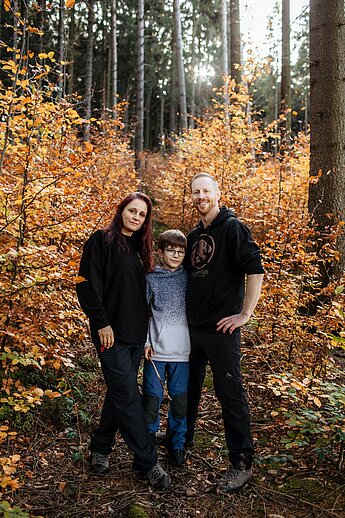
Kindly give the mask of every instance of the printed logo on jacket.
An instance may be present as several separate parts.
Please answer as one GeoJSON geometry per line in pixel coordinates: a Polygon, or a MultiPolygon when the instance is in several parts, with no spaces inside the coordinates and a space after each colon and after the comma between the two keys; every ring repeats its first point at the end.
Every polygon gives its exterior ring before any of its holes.
{"type": "Polygon", "coordinates": [[[192,248],[191,257],[191,262],[193,267],[197,269],[201,269],[205,267],[209,263],[212,258],[214,254],[215,248],[215,244],[214,240],[210,235],[206,234],[201,234],[198,239],[194,244],[192,248]]]}

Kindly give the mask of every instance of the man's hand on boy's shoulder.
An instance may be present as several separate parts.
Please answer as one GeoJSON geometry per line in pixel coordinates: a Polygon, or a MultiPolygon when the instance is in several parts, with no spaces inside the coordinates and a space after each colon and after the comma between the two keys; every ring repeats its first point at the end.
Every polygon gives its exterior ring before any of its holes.
{"type": "Polygon", "coordinates": [[[146,345],[144,351],[145,358],[146,360],[150,360],[154,352],[153,347],[150,345],[146,345]]]}

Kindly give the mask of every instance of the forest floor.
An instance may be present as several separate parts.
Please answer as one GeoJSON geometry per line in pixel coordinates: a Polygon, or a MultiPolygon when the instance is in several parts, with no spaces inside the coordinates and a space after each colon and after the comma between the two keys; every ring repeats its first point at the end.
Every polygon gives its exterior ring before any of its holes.
{"type": "Polygon", "coordinates": [[[54,518],[114,517],[119,518],[176,518],[189,517],[222,518],[226,517],[309,518],[340,518],[345,511],[345,479],[337,467],[337,454],[326,456],[320,464],[314,453],[307,448],[287,451],[281,443],[282,436],[281,427],[271,416],[271,411],[278,404],[272,400],[272,392],[262,384],[268,366],[264,351],[259,351],[252,345],[244,345],[242,367],[252,413],[252,429],[256,450],[256,459],[253,481],[236,495],[217,494],[216,482],[227,467],[227,457],[220,408],[214,395],[211,373],[207,375],[200,411],[194,449],[188,450],[186,466],[181,469],[170,467],[163,446],[158,446],[160,463],[169,470],[172,480],[171,490],[158,492],[151,489],[146,481],[139,480],[132,471],[132,457],[120,435],[111,457],[111,470],[109,475],[101,477],[90,476],[88,468],[88,443],[91,430],[97,424],[104,394],[104,385],[97,358],[90,344],[85,344],[81,356],[75,358],[76,369],[68,382],[71,388],[70,400],[63,398],[49,401],[33,421],[24,422],[20,442],[15,444],[15,453],[22,454],[21,488],[14,493],[11,502],[31,516],[54,518]]]}

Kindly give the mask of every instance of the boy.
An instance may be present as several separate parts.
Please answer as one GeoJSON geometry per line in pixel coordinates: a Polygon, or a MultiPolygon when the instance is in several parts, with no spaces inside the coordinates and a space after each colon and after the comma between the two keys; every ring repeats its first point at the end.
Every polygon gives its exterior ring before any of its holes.
{"type": "Polygon", "coordinates": [[[190,351],[190,340],[187,320],[185,299],[187,282],[187,275],[182,266],[186,250],[187,240],[184,234],[178,230],[168,230],[161,234],[158,241],[158,253],[162,261],[162,267],[156,267],[152,273],[147,274],[147,298],[152,314],[149,324],[148,338],[145,348],[145,356],[143,390],[143,405],[150,433],[153,439],[159,428],[159,411],[163,398],[164,392],[163,385],[166,377],[169,395],[171,399],[166,432],[166,445],[172,465],[180,467],[185,463],[185,443],[188,375],[188,363],[190,351]]]}

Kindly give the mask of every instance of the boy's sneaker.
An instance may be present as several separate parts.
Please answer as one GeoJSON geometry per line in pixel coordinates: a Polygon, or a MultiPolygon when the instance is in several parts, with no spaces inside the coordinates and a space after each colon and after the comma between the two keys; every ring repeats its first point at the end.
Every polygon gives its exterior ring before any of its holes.
{"type": "Polygon", "coordinates": [[[252,478],[252,470],[251,468],[247,470],[239,469],[231,469],[226,472],[220,480],[218,486],[218,490],[225,492],[234,493],[240,491],[245,484],[252,478]]]}
{"type": "Polygon", "coordinates": [[[171,464],[176,467],[182,467],[185,463],[185,450],[183,449],[170,449],[169,452],[169,456],[171,464]]]}
{"type": "Polygon", "coordinates": [[[170,476],[166,473],[159,463],[156,463],[147,473],[146,475],[148,479],[151,486],[156,489],[163,490],[167,489],[169,486],[171,482],[170,476]]]}
{"type": "Polygon", "coordinates": [[[102,475],[100,474],[105,474],[109,473],[110,469],[109,468],[109,460],[108,455],[106,455],[96,452],[92,451],[91,454],[90,462],[91,466],[91,471],[92,473],[102,475]]]}

